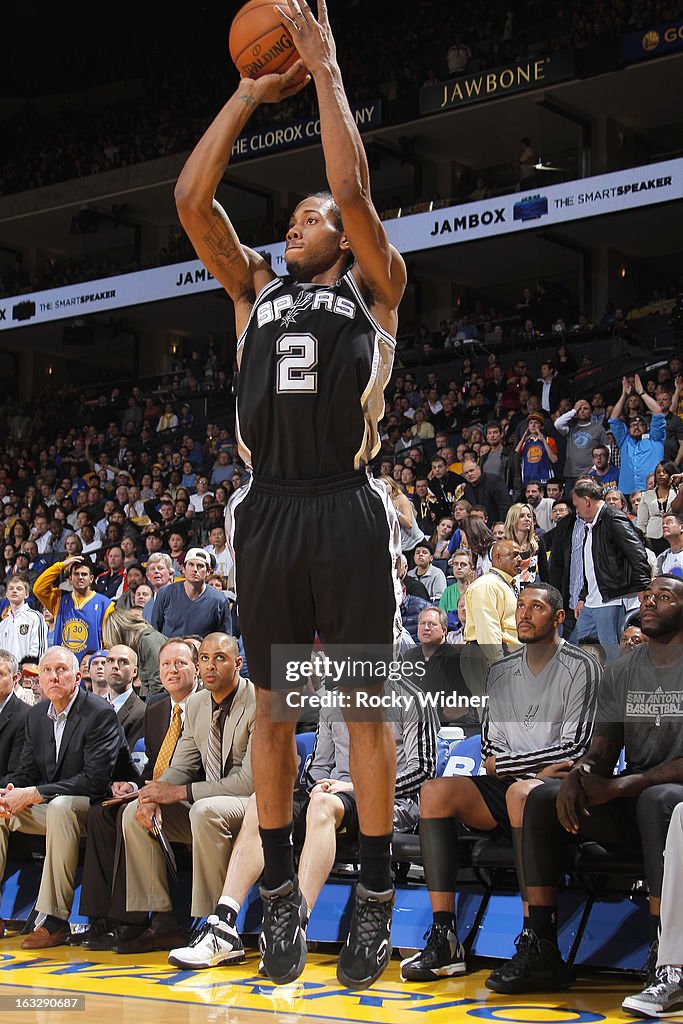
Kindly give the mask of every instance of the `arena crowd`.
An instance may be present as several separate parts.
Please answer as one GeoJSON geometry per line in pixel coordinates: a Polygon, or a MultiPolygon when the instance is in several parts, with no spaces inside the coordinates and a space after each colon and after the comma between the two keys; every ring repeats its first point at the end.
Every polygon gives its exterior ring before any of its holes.
{"type": "MultiPolygon", "coordinates": [[[[441,339],[449,361],[396,373],[388,390],[374,474],[391,495],[400,532],[401,642],[404,676],[389,683],[405,707],[393,723],[398,752],[395,830],[418,830],[434,918],[425,949],[401,965],[405,980],[431,980],[467,969],[453,908],[458,868],[458,824],[511,841],[524,901],[516,956],[492,973],[488,986],[504,993],[566,987],[571,981],[557,949],[556,885],[563,843],[593,837],[614,850],[642,849],[650,896],[651,938],[648,985],[681,984],[669,941],[657,961],[659,929],[666,923],[664,852],[670,820],[683,796],[676,769],[683,752],[675,715],[683,621],[683,361],[676,354],[585,399],[579,364],[564,343],[530,372],[531,357],[465,354],[470,317],[459,317],[441,339]],[[471,780],[437,775],[438,731],[459,726],[464,737],[481,736],[486,774],[471,780]],[[621,756],[627,769],[611,776],[621,756]]],[[[239,634],[239,586],[229,541],[230,502],[250,481],[231,431],[196,418],[184,396],[216,383],[231,395],[222,349],[213,342],[197,349],[164,394],[116,388],[92,401],[65,388],[32,413],[17,406],[5,416],[0,493],[4,537],[0,634],[0,717],[12,720],[0,734],[0,858],[4,866],[11,831],[45,834],[47,854],[37,901],[38,922],[23,944],[38,949],[69,942],[80,834],[87,834],[80,912],[91,919],[84,946],[130,953],[168,949],[171,963],[196,969],[245,957],[235,920],[261,865],[250,756],[256,702],[239,634]],[[192,848],[192,914],[204,922],[189,943],[174,909],[162,850],[145,836],[162,824],[168,839],[192,848]],[[118,835],[126,855],[114,860],[118,835]]],[[[352,796],[345,797],[343,822],[332,813],[317,782],[333,777],[342,793],[352,793],[344,722],[319,699],[307,702],[298,728],[317,732],[297,811],[301,888],[311,909],[334,862],[335,831],[358,828],[352,796]]],[[[304,691],[320,699],[332,686],[321,671],[304,691]]]]}

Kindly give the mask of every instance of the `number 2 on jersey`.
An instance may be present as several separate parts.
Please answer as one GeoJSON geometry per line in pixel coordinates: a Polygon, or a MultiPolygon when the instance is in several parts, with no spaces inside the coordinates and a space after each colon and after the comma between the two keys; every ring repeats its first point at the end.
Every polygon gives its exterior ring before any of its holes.
{"type": "Polygon", "coordinates": [[[317,338],[309,334],[285,334],[278,338],[276,344],[276,352],[278,356],[277,367],[276,388],[277,394],[315,394],[317,390],[317,379],[318,345],[317,338]]]}

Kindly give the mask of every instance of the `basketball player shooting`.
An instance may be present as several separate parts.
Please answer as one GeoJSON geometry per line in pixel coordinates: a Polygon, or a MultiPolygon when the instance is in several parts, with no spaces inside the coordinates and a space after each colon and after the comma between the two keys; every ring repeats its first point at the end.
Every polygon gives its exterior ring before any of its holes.
{"type": "MultiPolygon", "coordinates": [[[[374,482],[366,467],[379,449],[378,426],[394,354],[398,307],[407,281],[404,261],[388,240],[371,199],[366,155],[343,86],[325,1],[318,1],[318,20],[304,0],[289,0],[277,8],[302,60],[284,74],[243,80],[198,143],[181,172],[175,193],[179,217],[201,260],[233,299],[238,340],[237,443],[253,474],[249,486],[236,493],[232,508],[240,620],[251,678],[257,686],[257,718],[252,758],[264,859],[262,948],[265,972],[274,983],[286,984],[299,976],[305,966],[307,910],[294,871],[291,834],[293,790],[297,767],[293,715],[286,698],[293,685],[273,667],[275,644],[308,660],[317,630],[324,646],[340,650],[376,643],[390,650],[398,604],[395,561],[398,552],[396,519],[385,489],[374,482]],[[259,254],[242,245],[215,195],[236,140],[256,107],[288,98],[312,81],[317,92],[328,191],[309,195],[294,209],[286,236],[286,278],[279,278],[259,254]]],[[[376,684],[348,677],[340,684],[352,709],[343,711],[348,724],[353,791],[338,795],[340,822],[348,800],[355,800],[359,816],[361,868],[349,936],[338,961],[337,978],[345,987],[362,988],[379,978],[391,955],[390,929],[393,898],[390,864],[396,753],[391,728],[382,713],[360,715],[351,696],[376,684]]]]}

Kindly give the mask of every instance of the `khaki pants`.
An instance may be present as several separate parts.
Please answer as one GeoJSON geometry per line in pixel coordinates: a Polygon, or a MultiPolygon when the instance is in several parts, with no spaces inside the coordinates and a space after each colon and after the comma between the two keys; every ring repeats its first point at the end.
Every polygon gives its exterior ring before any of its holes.
{"type": "Polygon", "coordinates": [[[85,834],[85,825],[90,804],[89,798],[84,796],[60,796],[47,803],[32,805],[10,819],[0,818],[0,879],[5,873],[9,832],[22,832],[30,835],[46,835],[46,854],[36,908],[40,913],[48,914],[65,921],[69,919],[72,907],[81,836],[85,834]]]}
{"type": "MultiPolygon", "coordinates": [[[[192,915],[196,917],[207,916],[213,912],[222,888],[233,841],[240,829],[248,801],[247,797],[216,796],[199,800],[193,804],[183,803],[162,806],[162,828],[168,842],[192,843],[192,915]]],[[[134,800],[123,811],[122,824],[126,863],[126,909],[130,912],[170,912],[172,908],[164,859],[158,843],[135,818],[138,803],[134,800]]]]}

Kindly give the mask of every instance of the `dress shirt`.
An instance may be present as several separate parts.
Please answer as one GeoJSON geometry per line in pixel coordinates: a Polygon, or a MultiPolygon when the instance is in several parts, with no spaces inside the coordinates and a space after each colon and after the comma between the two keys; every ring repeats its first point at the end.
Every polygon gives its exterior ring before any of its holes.
{"type": "Polygon", "coordinates": [[[77,687],[72,698],[66,708],[61,712],[57,713],[52,702],[50,702],[47,712],[48,717],[52,718],[56,751],[56,761],[59,757],[60,749],[63,734],[70,711],[78,696],[79,688],[77,687]]]}

